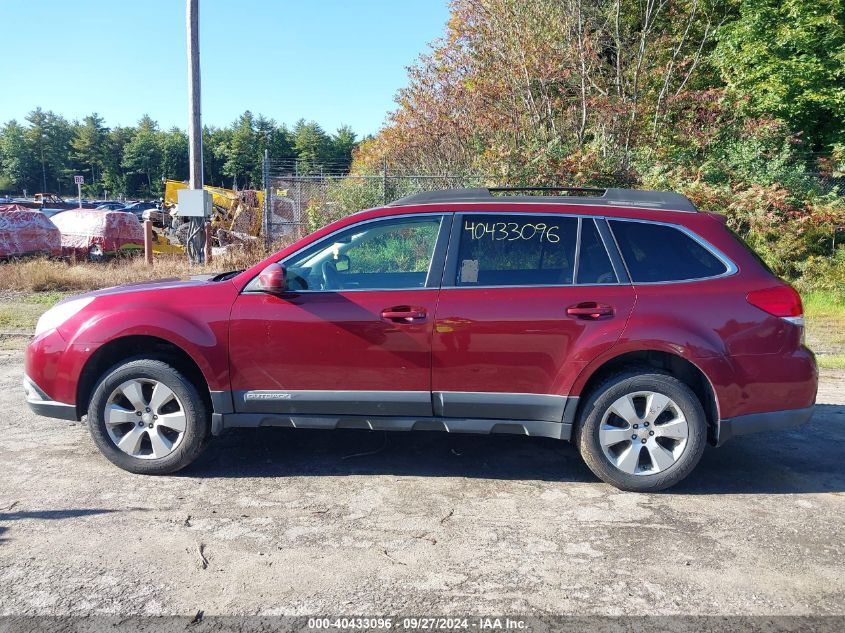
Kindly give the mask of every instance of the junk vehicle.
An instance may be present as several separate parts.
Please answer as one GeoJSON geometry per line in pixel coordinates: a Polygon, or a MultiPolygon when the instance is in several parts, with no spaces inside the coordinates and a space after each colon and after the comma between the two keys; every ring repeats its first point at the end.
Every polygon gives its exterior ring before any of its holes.
{"type": "Polygon", "coordinates": [[[122,253],[130,253],[134,251],[144,251],[144,234],[143,227],[136,216],[130,213],[100,209],[76,209],[60,212],[51,219],[61,232],[61,243],[63,255],[94,261],[101,261],[106,258],[122,253]]]}
{"type": "Polygon", "coordinates": [[[16,204],[0,205],[0,259],[4,260],[17,257],[39,255],[46,255],[50,257],[60,257],[62,253],[60,231],[47,216],[39,211],[16,204]]]}

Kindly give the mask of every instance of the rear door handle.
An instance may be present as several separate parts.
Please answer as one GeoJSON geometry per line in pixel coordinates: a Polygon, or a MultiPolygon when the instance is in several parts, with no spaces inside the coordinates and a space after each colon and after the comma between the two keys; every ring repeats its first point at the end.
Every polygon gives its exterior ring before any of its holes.
{"type": "Polygon", "coordinates": [[[397,322],[402,322],[409,323],[424,320],[427,316],[427,311],[425,308],[416,306],[393,306],[395,307],[385,308],[381,313],[381,318],[397,322]]]}
{"type": "Polygon", "coordinates": [[[566,310],[567,315],[581,319],[588,320],[595,320],[612,317],[615,311],[612,306],[595,302],[582,302],[576,305],[568,307],[566,310]]]}

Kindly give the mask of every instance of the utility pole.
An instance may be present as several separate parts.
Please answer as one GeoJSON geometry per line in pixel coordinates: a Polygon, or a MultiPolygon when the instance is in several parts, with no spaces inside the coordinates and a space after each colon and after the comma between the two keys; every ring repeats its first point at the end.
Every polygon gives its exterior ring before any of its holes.
{"type": "Polygon", "coordinates": [[[270,215],[272,211],[272,201],[270,185],[269,170],[269,151],[265,147],[262,168],[262,176],[264,192],[264,204],[262,214],[262,232],[264,236],[265,244],[268,249],[271,242],[271,220],[270,215]]]}
{"type": "MultiPolygon", "coordinates": [[[[188,62],[189,69],[188,78],[189,122],[188,130],[189,142],[189,188],[202,190],[204,182],[203,171],[200,70],[199,45],[199,0],[186,0],[186,11],[188,62]]],[[[203,263],[206,237],[204,217],[190,217],[187,250],[191,264],[203,263]]]]}

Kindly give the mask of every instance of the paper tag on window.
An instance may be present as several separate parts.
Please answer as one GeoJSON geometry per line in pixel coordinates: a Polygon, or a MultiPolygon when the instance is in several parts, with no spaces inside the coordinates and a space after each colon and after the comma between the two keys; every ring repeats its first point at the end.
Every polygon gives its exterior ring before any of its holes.
{"type": "Polygon", "coordinates": [[[462,260],[460,275],[460,279],[461,283],[478,283],[479,264],[478,260],[462,260]]]}

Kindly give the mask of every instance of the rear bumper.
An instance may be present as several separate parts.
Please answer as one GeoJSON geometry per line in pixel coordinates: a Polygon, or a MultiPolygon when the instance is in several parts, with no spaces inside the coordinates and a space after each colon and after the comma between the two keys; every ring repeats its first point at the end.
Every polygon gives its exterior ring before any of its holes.
{"type": "Polygon", "coordinates": [[[29,377],[25,376],[23,382],[23,386],[27,403],[31,410],[38,415],[72,421],[77,421],[81,419],[77,414],[75,405],[58,402],[51,400],[29,377]]]}
{"type": "Polygon", "coordinates": [[[720,446],[731,438],[761,432],[782,430],[796,428],[805,424],[812,417],[814,406],[804,408],[762,413],[749,414],[721,420],[718,425],[715,445],[720,446]]]}

